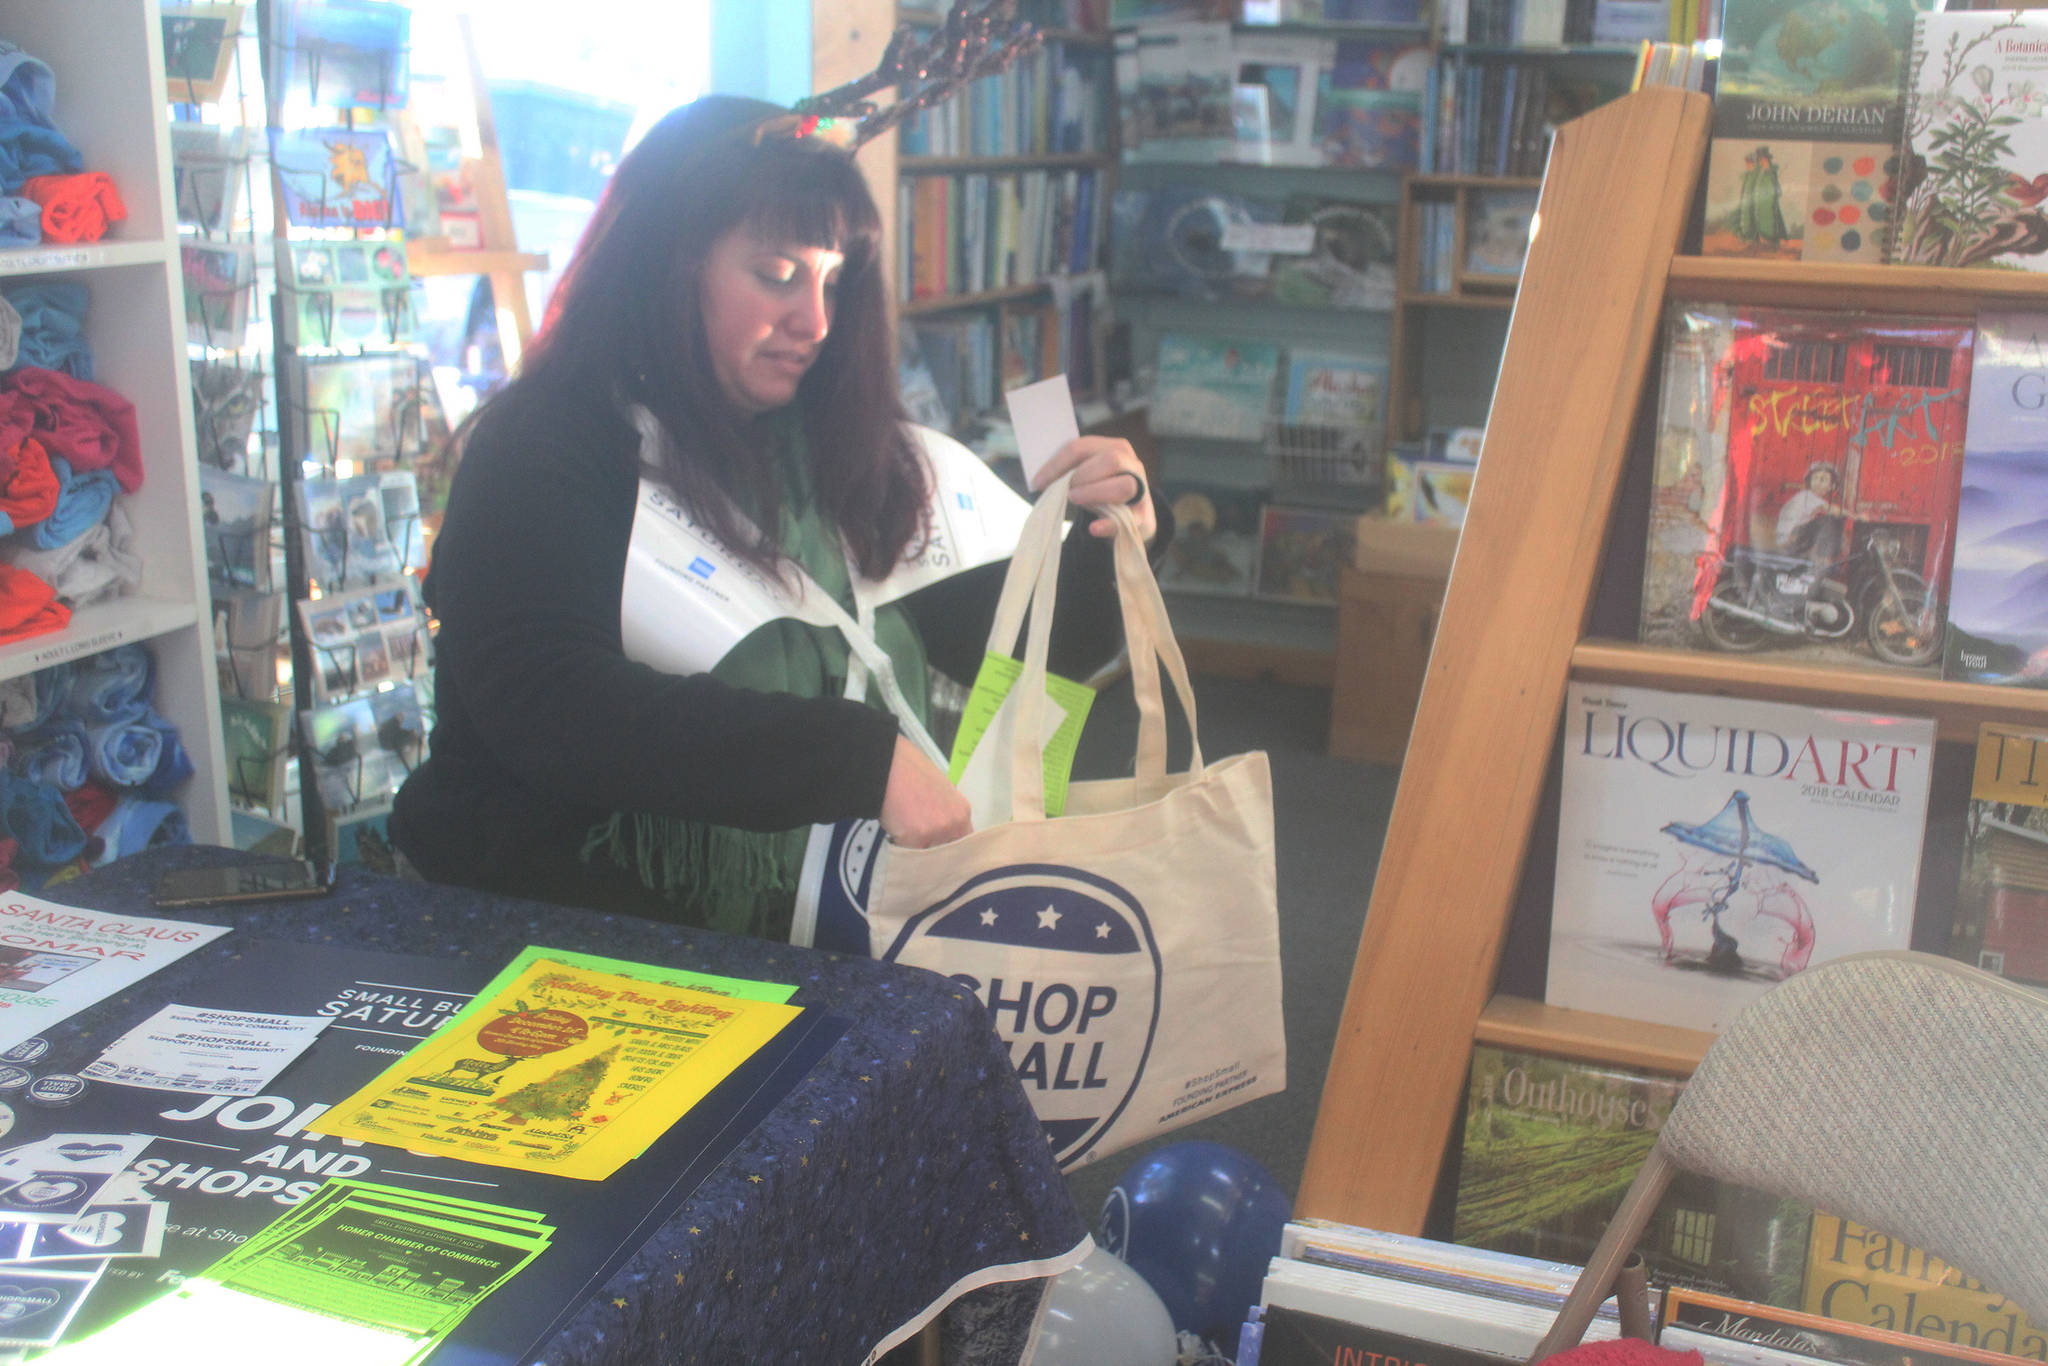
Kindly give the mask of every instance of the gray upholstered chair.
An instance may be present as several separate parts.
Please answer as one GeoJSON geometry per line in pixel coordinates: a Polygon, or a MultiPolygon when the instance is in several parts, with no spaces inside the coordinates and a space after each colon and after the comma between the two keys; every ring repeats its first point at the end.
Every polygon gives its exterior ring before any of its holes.
{"type": "Polygon", "coordinates": [[[1578,1343],[1677,1168],[1796,1199],[1916,1244],[2002,1292],[2035,1319],[2048,1319],[2048,1162],[2048,997],[1955,961],[1918,953],[1880,952],[1835,959],[1789,978],[1748,1006],[1713,1044],[1684,1091],[1533,1362],[1578,1343]]]}

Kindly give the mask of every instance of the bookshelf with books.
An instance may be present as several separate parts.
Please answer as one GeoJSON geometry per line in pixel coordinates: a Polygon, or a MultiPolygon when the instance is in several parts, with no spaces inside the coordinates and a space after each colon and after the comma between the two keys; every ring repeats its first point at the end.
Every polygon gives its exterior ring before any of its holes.
{"type": "Polygon", "coordinates": [[[1352,23],[1326,8],[1320,22],[1150,24],[1117,33],[1124,155],[1112,225],[1112,288],[1161,451],[1160,490],[1183,529],[1164,579],[1183,648],[1203,671],[1327,686],[1334,678],[1341,570],[1351,563],[1357,518],[1384,498],[1391,318],[1397,289],[1399,177],[1416,166],[1423,120],[1423,86],[1432,56],[1423,15],[1397,4],[1350,8],[1352,23]],[[1214,382],[1233,356],[1240,362],[1229,384],[1214,382]]]}
{"type": "MultiPolygon", "coordinates": [[[[1885,943],[1973,956],[2031,981],[2043,886],[2039,808],[1969,779],[1984,722],[1999,723],[2011,745],[2048,727],[2048,693],[2021,676],[2000,684],[1943,679],[1939,660],[1903,668],[1838,645],[1833,654],[1778,648],[1747,653],[1637,641],[1652,518],[1659,499],[1660,394],[1675,366],[1659,354],[1672,304],[1781,316],[1785,310],[1871,311],[1921,330],[2016,314],[2048,315],[2048,277],[2030,272],[1679,256],[1711,136],[1708,101],[1681,91],[1651,88],[1595,111],[1561,131],[1542,188],[1543,230],[1532,246],[1509,331],[1492,418],[1320,1108],[1297,1211],[1407,1233],[1428,1221],[1475,1045],[1683,1077],[1714,1038],[1697,1020],[1659,1024],[1544,1001],[1561,851],[1560,722],[1569,689],[1597,708],[1623,706],[1645,689],[1726,699],[1731,714],[1788,702],[1813,715],[1876,714],[1900,719],[1887,734],[1915,751],[1925,815],[1903,814],[1921,836],[1917,884],[1902,875],[1887,884],[1885,943]],[[1625,181],[1607,174],[1614,164],[1650,169],[1625,181]]],[[[1832,886],[1807,880],[1829,854],[1806,819],[1775,806],[1727,819],[1701,786],[1650,840],[1712,852],[1732,827],[1741,831],[1741,866],[1804,897],[1818,924],[1790,937],[1788,953],[1851,948],[1819,909],[1832,886]]],[[[1877,511],[1847,506],[1848,537],[1859,546],[1877,511]]],[[[1975,441],[1939,437],[1967,472],[1975,441]]],[[[1900,350],[1869,372],[1898,384],[1900,350]]],[[[1674,908],[1723,903],[1674,897],[1674,908]]],[[[1778,591],[1806,591],[1793,572],[1778,591]]],[[[1775,902],[1785,925],[1800,916],[1775,902]]]]}
{"type": "MultiPolygon", "coordinates": [[[[1005,390],[1065,372],[1079,401],[1099,418],[1107,414],[1104,348],[1110,319],[1102,272],[1108,208],[1115,170],[1113,72],[1108,34],[1073,27],[1068,5],[1025,6],[1045,37],[1043,47],[1000,74],[973,83],[959,98],[906,120],[895,147],[895,277],[905,378],[915,417],[981,447],[984,419],[1002,414],[1005,390]]],[[[898,22],[936,27],[944,17],[938,10],[899,9],[898,22]]]]}
{"type": "MultiPolygon", "coordinates": [[[[40,231],[8,232],[12,245],[0,249],[0,286],[20,329],[5,387],[9,403],[26,402],[39,411],[9,442],[9,631],[0,651],[0,680],[17,691],[54,665],[86,674],[144,658],[143,699],[176,738],[161,743],[190,761],[189,778],[156,793],[196,840],[227,843],[229,829],[190,386],[184,363],[185,309],[165,91],[164,39],[156,0],[85,0],[60,6],[12,0],[0,6],[0,34],[26,54],[11,80],[25,114],[14,128],[39,136],[36,124],[76,152],[66,177],[47,167],[49,182],[105,176],[112,190],[96,197],[107,221],[84,233],[45,208],[40,231]],[[58,494],[54,505],[29,511],[30,445],[58,494]],[[88,584],[80,566],[88,558],[105,571],[88,584]]],[[[109,753],[91,781],[115,786],[126,803],[134,774],[114,773],[109,753]]],[[[32,885],[54,873],[30,866],[25,835],[14,871],[32,885]]],[[[78,818],[74,827],[103,836],[110,851],[133,852],[127,842],[78,818]]],[[[46,729],[58,723],[39,703],[29,709],[46,729]]],[[[30,733],[15,729],[18,761],[30,733]]],[[[174,837],[168,824],[150,839],[174,837]]]]}

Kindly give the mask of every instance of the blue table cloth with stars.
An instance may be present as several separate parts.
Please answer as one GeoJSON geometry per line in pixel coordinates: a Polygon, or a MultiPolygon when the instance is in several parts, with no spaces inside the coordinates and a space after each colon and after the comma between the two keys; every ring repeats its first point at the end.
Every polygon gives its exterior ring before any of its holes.
{"type": "MultiPolygon", "coordinates": [[[[978,1366],[1019,1360],[1045,1281],[1014,1278],[1013,1267],[1074,1259],[1087,1232],[1001,1046],[976,998],[938,975],[827,953],[344,870],[329,898],[160,912],[148,900],[154,880],[169,869],[232,863],[248,856],[197,845],[150,850],[45,891],[46,899],[98,909],[224,924],[271,939],[478,960],[494,970],[529,943],[799,986],[793,1001],[851,1021],[846,1035],[539,1353],[546,1366],[793,1361],[859,1364],[936,1305],[946,1358],[978,1366]]],[[[111,1035],[104,1007],[50,1033],[54,1043],[111,1035]]],[[[149,998],[151,978],[120,998],[127,1010],[164,1004],[149,998]]]]}

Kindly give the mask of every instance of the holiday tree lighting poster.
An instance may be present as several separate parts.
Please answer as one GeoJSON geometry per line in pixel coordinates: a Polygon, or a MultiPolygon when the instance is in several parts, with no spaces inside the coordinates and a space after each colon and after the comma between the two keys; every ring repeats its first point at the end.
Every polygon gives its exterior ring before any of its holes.
{"type": "Polygon", "coordinates": [[[794,1006],[721,995],[538,957],[497,990],[479,995],[469,1009],[311,1126],[313,1131],[492,1165],[600,1181],[635,1156],[801,1012],[794,1006]]]}

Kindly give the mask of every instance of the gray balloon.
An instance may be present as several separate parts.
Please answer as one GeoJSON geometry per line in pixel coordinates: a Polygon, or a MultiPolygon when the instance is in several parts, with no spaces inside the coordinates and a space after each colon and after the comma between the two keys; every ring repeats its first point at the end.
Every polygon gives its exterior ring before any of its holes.
{"type": "Polygon", "coordinates": [[[1166,1307],[1142,1277],[1099,1245],[1081,1263],[1051,1280],[1034,1361],[1035,1366],[1173,1366],[1177,1358],[1176,1333],[1166,1307]]]}

